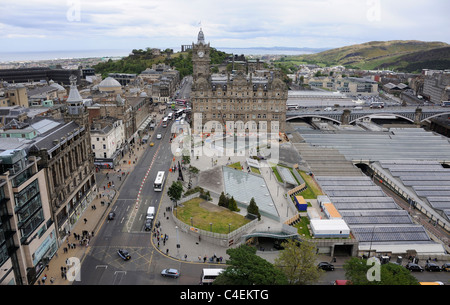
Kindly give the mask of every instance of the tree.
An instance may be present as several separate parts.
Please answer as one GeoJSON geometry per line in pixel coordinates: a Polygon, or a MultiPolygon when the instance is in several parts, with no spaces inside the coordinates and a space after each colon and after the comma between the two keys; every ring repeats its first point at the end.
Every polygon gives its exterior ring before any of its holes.
{"type": "Polygon", "coordinates": [[[224,207],[228,208],[228,201],[229,201],[227,196],[222,192],[219,198],[219,200],[218,205],[224,207]]]}
{"type": "Polygon", "coordinates": [[[418,285],[417,279],[403,266],[390,263],[379,265],[374,264],[366,259],[356,258],[352,258],[346,262],[343,267],[345,271],[346,278],[351,281],[353,285],[418,285]],[[379,272],[379,280],[370,280],[373,272],[379,272]],[[372,271],[374,268],[379,268],[378,270],[372,271]]]}
{"type": "Polygon", "coordinates": [[[174,181],[170,187],[169,188],[167,193],[170,199],[176,202],[180,199],[183,191],[183,187],[181,182],[179,181],[174,181]]]}
{"type": "Polygon", "coordinates": [[[298,241],[292,239],[282,243],[283,249],[275,260],[275,266],[281,270],[285,275],[289,283],[299,285],[312,284],[317,282],[322,274],[322,270],[318,269],[316,263],[316,247],[314,243],[308,240],[298,241]]]}
{"type": "Polygon", "coordinates": [[[229,256],[229,260],[226,262],[229,267],[217,277],[213,283],[215,285],[284,285],[288,284],[286,277],[282,271],[277,268],[271,263],[256,255],[256,249],[247,245],[242,245],[236,248],[231,248],[226,251],[229,256]]]}
{"type": "Polygon", "coordinates": [[[260,219],[261,221],[261,215],[259,211],[259,207],[257,206],[254,198],[252,197],[250,201],[249,206],[247,208],[247,212],[250,214],[257,215],[259,221],[260,219]]]}
{"type": "Polygon", "coordinates": [[[229,199],[228,204],[228,209],[232,211],[239,211],[239,208],[237,207],[237,203],[235,199],[233,198],[235,197],[231,197],[231,199],[229,199]]]}

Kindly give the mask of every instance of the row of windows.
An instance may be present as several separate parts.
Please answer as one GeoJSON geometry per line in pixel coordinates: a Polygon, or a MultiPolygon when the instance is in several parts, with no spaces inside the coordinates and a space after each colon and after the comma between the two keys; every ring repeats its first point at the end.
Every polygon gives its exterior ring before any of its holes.
{"type": "MultiPolygon", "coordinates": [[[[278,114],[271,114],[273,115],[262,113],[264,114],[230,114],[212,113],[211,116],[212,119],[267,119],[278,120],[282,117],[278,114]]],[[[202,117],[203,118],[207,119],[207,114],[203,112],[202,117]]]]}
{"type": "MultiPolygon", "coordinates": [[[[220,91],[210,91],[212,94],[212,96],[217,96],[240,96],[245,97],[245,96],[249,97],[251,96],[256,97],[269,96],[279,96],[282,94],[279,92],[272,92],[274,93],[268,95],[267,92],[252,92],[253,94],[251,95],[250,92],[246,91],[240,92],[236,92],[220,91]],[[227,92],[228,92],[228,95],[227,94],[227,92]],[[237,94],[240,93],[239,95],[237,94]]],[[[205,95],[205,91],[201,91],[199,92],[201,96],[205,95]]],[[[208,93],[210,92],[206,92],[206,96],[208,93]]]]}
{"type": "Polygon", "coordinates": [[[244,104],[251,103],[261,103],[278,104],[286,102],[283,100],[277,100],[257,99],[249,99],[251,100],[245,99],[224,99],[222,102],[222,99],[209,99],[211,100],[200,98],[196,98],[198,99],[193,99],[192,102],[209,103],[207,102],[216,103],[228,103],[226,102],[233,103],[246,103],[244,104]]]}
{"type": "Polygon", "coordinates": [[[217,106],[212,106],[211,108],[207,106],[203,107],[204,106],[197,106],[193,108],[195,109],[193,110],[202,112],[204,111],[208,111],[209,109],[213,110],[229,110],[233,111],[236,110],[251,111],[255,111],[259,110],[259,111],[263,110],[264,111],[268,110],[278,112],[280,111],[280,109],[277,105],[277,107],[270,107],[262,106],[258,105],[260,106],[253,106],[251,109],[250,106],[242,106],[238,107],[230,106],[229,109],[225,106],[217,106]]]}

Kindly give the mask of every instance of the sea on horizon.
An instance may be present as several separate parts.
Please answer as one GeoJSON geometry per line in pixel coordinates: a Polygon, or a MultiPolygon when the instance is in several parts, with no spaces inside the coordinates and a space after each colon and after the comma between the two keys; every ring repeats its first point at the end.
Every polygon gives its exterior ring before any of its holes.
{"type": "MultiPolygon", "coordinates": [[[[131,50],[117,49],[111,49],[109,50],[75,50],[71,51],[67,50],[59,51],[47,51],[25,52],[0,52],[0,63],[13,62],[22,62],[31,61],[50,60],[67,59],[90,58],[115,57],[121,57],[128,56],[131,52],[131,50]]],[[[229,53],[241,55],[241,54],[248,55],[295,55],[310,54],[310,52],[295,48],[217,48],[219,50],[229,53]]],[[[181,50],[179,49],[173,48],[175,53],[181,50]]]]}

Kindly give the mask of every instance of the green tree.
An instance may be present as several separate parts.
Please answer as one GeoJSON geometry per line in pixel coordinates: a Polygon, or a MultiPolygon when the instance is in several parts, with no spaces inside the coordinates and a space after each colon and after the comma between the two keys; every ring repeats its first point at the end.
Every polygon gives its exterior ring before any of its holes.
{"type": "Polygon", "coordinates": [[[226,251],[229,256],[229,260],[226,262],[228,266],[216,279],[213,283],[216,285],[284,285],[288,284],[286,277],[282,271],[277,268],[271,263],[256,255],[256,249],[247,245],[242,245],[236,248],[231,248],[226,251]]]}
{"type": "Polygon", "coordinates": [[[416,278],[412,276],[409,270],[400,265],[389,263],[381,265],[378,265],[379,271],[372,271],[378,267],[366,259],[356,258],[352,258],[346,262],[343,267],[345,271],[346,278],[354,285],[417,285],[419,284],[416,278]],[[373,275],[374,272],[379,272],[379,280],[368,280],[371,278],[367,275],[373,275]]]}
{"type": "Polygon", "coordinates": [[[237,203],[235,199],[233,198],[235,197],[231,197],[228,201],[228,209],[232,211],[239,211],[239,208],[237,207],[237,203]]]}
{"type": "Polygon", "coordinates": [[[219,200],[218,205],[224,207],[228,208],[228,201],[229,201],[227,196],[222,192],[219,198],[219,200]]]}
{"type": "Polygon", "coordinates": [[[256,215],[258,218],[258,220],[261,220],[261,215],[259,211],[259,208],[256,203],[254,197],[252,197],[249,204],[247,208],[247,212],[250,214],[256,215]]]}
{"type": "Polygon", "coordinates": [[[170,187],[169,188],[167,193],[170,199],[176,202],[176,204],[178,200],[180,200],[183,191],[183,187],[181,182],[179,181],[174,181],[170,187]]]}
{"type": "Polygon", "coordinates": [[[322,273],[322,270],[318,269],[316,263],[316,247],[313,242],[306,240],[300,242],[292,239],[282,243],[283,249],[275,260],[275,266],[285,273],[287,279],[290,284],[304,285],[317,283],[322,273]]]}

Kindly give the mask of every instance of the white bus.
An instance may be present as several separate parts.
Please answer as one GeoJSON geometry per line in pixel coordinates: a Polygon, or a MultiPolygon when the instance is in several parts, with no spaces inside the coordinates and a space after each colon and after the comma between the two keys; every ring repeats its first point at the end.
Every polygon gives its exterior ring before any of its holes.
{"type": "Polygon", "coordinates": [[[201,285],[211,285],[220,273],[224,271],[224,269],[214,268],[205,268],[202,270],[201,281],[201,285]]]}
{"type": "Polygon", "coordinates": [[[384,108],[384,102],[373,102],[370,104],[370,108],[384,108]]]}
{"type": "Polygon", "coordinates": [[[297,110],[299,109],[299,105],[295,104],[287,104],[287,110],[297,110]]]}
{"type": "Polygon", "coordinates": [[[175,118],[176,118],[180,117],[183,113],[184,112],[183,109],[178,110],[175,114],[175,118]]]}
{"type": "Polygon", "coordinates": [[[162,122],[162,127],[167,127],[168,125],[168,117],[164,117],[163,121],[162,122]]]}
{"type": "Polygon", "coordinates": [[[450,107],[450,101],[442,101],[441,106],[444,107],[450,107]]]}
{"type": "Polygon", "coordinates": [[[162,191],[164,186],[165,178],[165,172],[163,171],[158,171],[157,176],[154,183],[154,191],[162,191]]]}

